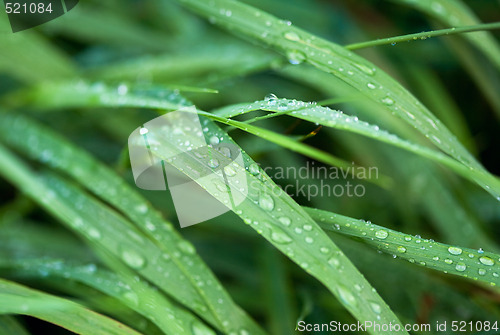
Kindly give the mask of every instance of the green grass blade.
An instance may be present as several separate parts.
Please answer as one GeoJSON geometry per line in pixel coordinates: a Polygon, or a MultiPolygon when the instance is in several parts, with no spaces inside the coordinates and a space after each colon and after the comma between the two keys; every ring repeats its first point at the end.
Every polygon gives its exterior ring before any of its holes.
{"type": "Polygon", "coordinates": [[[78,334],[91,335],[140,335],[139,333],[116,321],[87,309],[84,307],[71,301],[40,292],[0,278],[0,280],[0,309],[0,314],[19,314],[32,316],[60,326],[78,334]]]}
{"type": "Polygon", "coordinates": [[[27,104],[35,106],[40,109],[49,109],[52,111],[56,109],[80,107],[132,107],[174,110],[190,104],[186,99],[181,96],[178,92],[160,85],[128,85],[124,83],[116,85],[99,82],[88,82],[80,80],[81,81],[43,83],[32,88],[18,92],[6,97],[6,103],[14,107],[27,104]]]}
{"type": "Polygon", "coordinates": [[[357,43],[346,45],[345,48],[350,50],[354,50],[371,47],[383,45],[393,45],[397,43],[420,40],[425,40],[429,38],[435,37],[444,36],[467,33],[468,32],[475,32],[480,31],[500,29],[500,21],[495,23],[483,24],[479,24],[471,26],[449,28],[417,33],[410,34],[392,37],[357,43]]]}
{"type": "Polygon", "coordinates": [[[203,331],[205,335],[215,334],[191,314],[179,308],[166,299],[159,291],[153,288],[144,281],[135,276],[127,276],[123,273],[118,274],[102,269],[91,263],[83,265],[63,261],[59,259],[52,259],[43,258],[39,259],[32,259],[0,260],[0,267],[9,269],[9,275],[40,279],[48,277],[72,280],[80,282],[120,301],[125,305],[141,314],[157,325],[165,334],[179,335],[183,334],[191,335],[194,328],[203,331]]]}
{"type": "Polygon", "coordinates": [[[120,210],[132,220],[142,232],[146,239],[140,238],[144,244],[140,245],[131,237],[138,236],[138,232],[125,219],[63,180],[51,178],[54,184],[49,186],[39,180],[19,161],[4,151],[9,159],[1,160],[2,173],[32,197],[64,223],[84,236],[89,236],[88,228],[92,231],[99,230],[102,237],[98,243],[118,257],[122,257],[123,249],[127,247],[134,253],[140,255],[147,254],[154,258],[156,264],[145,264],[145,269],[136,269],[145,277],[215,326],[228,332],[243,327],[256,334],[261,334],[262,330],[235,304],[212,273],[197,255],[193,246],[177,234],[171,224],[165,221],[149,203],[111,170],[81,150],[75,147],[59,136],[23,117],[4,114],[1,117],[0,128],[6,130],[0,138],[38,160],[68,173],[94,192],[120,210]],[[65,189],[82,202],[93,208],[92,210],[79,208],[72,202],[59,197],[57,201],[47,203],[43,202],[47,195],[55,192],[56,185],[60,187],[59,192],[65,189]],[[99,213],[108,220],[105,224],[89,213],[99,213]],[[82,217],[86,218],[88,226],[74,225],[75,221],[80,222],[82,217]],[[120,245],[116,245],[117,233],[123,234],[120,245]],[[164,275],[167,273],[180,280],[171,281],[164,275]],[[24,133],[29,133],[31,140],[23,141],[24,133]],[[204,285],[200,286],[197,278],[204,278],[204,285]],[[62,215],[63,210],[67,212],[68,217],[62,215]],[[109,239],[113,241],[102,242],[109,239]]]}
{"type": "MultiPolygon", "coordinates": [[[[465,3],[459,0],[421,0],[417,1],[403,0],[390,0],[415,8],[433,18],[438,20],[446,26],[453,27],[459,27],[477,25],[481,24],[479,19],[465,3]]],[[[500,71],[500,47],[498,43],[489,32],[478,32],[474,34],[465,34],[464,37],[472,44],[482,51],[496,67],[500,71]]]]}
{"type": "Polygon", "coordinates": [[[0,316],[0,335],[29,335],[29,333],[14,317],[5,315],[1,315],[3,316],[0,316]]]}
{"type": "Polygon", "coordinates": [[[500,285],[500,255],[492,253],[449,245],[416,236],[412,236],[364,221],[312,208],[306,208],[307,213],[325,230],[355,237],[383,252],[419,265],[479,281],[493,286],[500,285]]]}
{"type": "MultiPolygon", "coordinates": [[[[358,118],[346,115],[341,112],[324,107],[318,106],[314,103],[305,103],[300,101],[285,99],[270,99],[272,100],[257,101],[253,103],[226,107],[215,112],[216,114],[227,118],[232,117],[255,110],[264,110],[278,113],[282,113],[311,122],[333,128],[340,129],[363,135],[370,138],[387,143],[427,158],[445,165],[465,178],[477,183],[493,195],[500,198],[500,183],[495,176],[487,174],[480,170],[471,170],[462,164],[439,152],[403,140],[394,135],[382,130],[377,126],[358,120],[358,118]]],[[[252,126],[230,120],[232,121],[226,123],[246,130],[259,136],[264,137],[252,126]]]]}
{"type": "Polygon", "coordinates": [[[236,1],[224,0],[215,0],[208,3],[201,0],[177,0],[219,25],[237,34],[243,35],[252,40],[269,46],[285,55],[294,63],[307,62],[324,71],[337,77],[385,108],[385,111],[396,115],[410,124],[427,137],[438,147],[471,169],[484,170],[480,163],[469,153],[437,118],[410,93],[385,72],[361,57],[336,44],[313,35],[301,29],[294,27],[291,22],[280,20],[273,16],[255,8],[236,1]]]}
{"type": "Polygon", "coordinates": [[[11,31],[5,11],[1,9],[0,14],[0,44],[2,49],[0,53],[0,73],[7,73],[27,83],[40,82],[45,80],[73,78],[77,72],[76,67],[70,59],[57,48],[35,32],[31,31],[27,31],[15,34],[11,31]]]}
{"type": "MultiPolygon", "coordinates": [[[[395,315],[348,259],[296,202],[278,187],[248,156],[244,154],[245,166],[241,166],[215,149],[208,156],[197,155],[184,146],[185,141],[197,144],[197,139],[193,133],[183,131],[184,125],[180,122],[170,128],[155,134],[155,141],[150,143],[150,152],[169,163],[188,177],[194,180],[209,193],[221,200],[231,196],[231,191],[221,186],[226,184],[222,175],[213,173],[210,161],[215,160],[226,167],[224,171],[228,171],[228,185],[236,192],[241,192],[241,186],[232,179],[231,175],[244,174],[249,182],[248,193],[243,195],[246,199],[236,207],[235,212],[245,222],[296,263],[326,286],[339,300],[349,312],[362,322],[367,321],[400,324],[395,315]],[[186,153],[175,160],[167,159],[180,152],[186,153]],[[213,175],[213,179],[197,178],[201,175],[213,175]]],[[[210,120],[204,119],[203,124],[205,135],[209,139],[216,137],[221,145],[235,143],[210,120]]],[[[370,329],[371,334],[381,334],[377,329],[370,329]]]]}

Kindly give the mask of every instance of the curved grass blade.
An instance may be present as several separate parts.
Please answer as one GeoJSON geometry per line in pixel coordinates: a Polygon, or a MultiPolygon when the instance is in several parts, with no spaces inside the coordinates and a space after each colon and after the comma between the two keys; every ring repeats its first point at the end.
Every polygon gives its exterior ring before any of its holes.
{"type": "MultiPolygon", "coordinates": [[[[463,28],[466,26],[480,25],[481,23],[478,18],[466,4],[459,0],[421,0],[417,1],[405,0],[391,0],[414,8],[441,22],[445,25],[451,27],[458,27],[463,28]]],[[[482,51],[496,67],[500,71],[500,46],[491,34],[485,31],[472,34],[465,34],[464,37],[472,44],[482,51]]]]}
{"type": "Polygon", "coordinates": [[[485,171],[484,167],[468,152],[439,120],[409,92],[385,72],[361,57],[336,44],[313,35],[301,29],[295,27],[288,21],[280,20],[273,16],[258,9],[236,1],[224,0],[214,0],[210,2],[199,0],[176,0],[233,33],[245,36],[252,40],[269,46],[285,55],[295,63],[307,62],[320,69],[337,77],[382,106],[386,111],[396,115],[410,124],[424,135],[439,148],[471,169],[485,171]]]}
{"type": "Polygon", "coordinates": [[[0,318],[0,335],[10,335],[14,334],[19,335],[29,335],[28,331],[17,321],[14,317],[6,315],[1,315],[0,318]]]}
{"type": "MultiPolygon", "coordinates": [[[[463,177],[479,184],[487,191],[497,197],[500,196],[500,182],[493,176],[487,174],[480,170],[471,170],[460,163],[441,153],[428,148],[405,141],[390,133],[380,130],[378,126],[359,121],[357,117],[348,116],[339,111],[337,111],[324,107],[318,106],[314,103],[307,103],[299,101],[286,99],[270,99],[272,100],[257,101],[253,103],[230,106],[214,112],[218,115],[228,118],[252,111],[257,110],[264,110],[274,112],[278,114],[285,113],[288,115],[318,124],[355,133],[386,143],[393,145],[445,165],[463,177]]],[[[230,120],[227,123],[246,130],[252,132],[253,127],[237,121],[230,120]]],[[[259,132],[254,133],[260,136],[259,132]]]]}
{"type": "Polygon", "coordinates": [[[71,301],[40,292],[3,279],[0,279],[0,308],[0,314],[19,314],[32,316],[60,326],[78,334],[91,335],[139,335],[141,334],[116,321],[87,309],[82,306],[71,301]]]}
{"type": "Polygon", "coordinates": [[[191,314],[174,305],[160,293],[138,277],[126,276],[122,273],[118,274],[101,269],[92,263],[83,265],[75,264],[59,259],[49,259],[45,258],[39,259],[20,258],[13,260],[0,260],[0,267],[10,270],[10,275],[32,278],[43,278],[50,277],[73,280],[80,282],[120,301],[125,305],[147,318],[154,323],[166,334],[179,335],[183,334],[192,335],[195,329],[207,335],[215,334],[191,314]]]}
{"type": "Polygon", "coordinates": [[[213,274],[196,254],[194,247],[180,236],[143,197],[112,171],[83,151],[47,129],[23,117],[0,114],[0,127],[3,131],[0,138],[35,159],[70,174],[93,192],[107,201],[120,210],[134,222],[146,238],[141,238],[135,228],[125,219],[67,182],[51,176],[52,185],[48,185],[36,178],[28,168],[5,150],[1,150],[7,159],[0,159],[1,173],[68,226],[85,237],[89,237],[118,257],[123,257],[124,249],[130,248],[126,255],[149,255],[156,264],[146,264],[139,262],[145,267],[136,270],[156,285],[216,327],[227,332],[236,331],[243,327],[256,334],[264,333],[232,300],[213,274]],[[47,195],[55,196],[56,187],[57,191],[73,195],[73,202],[67,200],[67,195],[48,202],[47,195]],[[90,213],[99,213],[107,219],[102,221],[90,213]],[[78,208],[75,203],[87,204],[87,209],[78,208]],[[98,235],[102,238],[97,241],[90,235],[98,235]],[[27,142],[23,134],[30,134],[27,142]],[[119,245],[116,239],[122,235],[119,245]],[[168,276],[178,279],[173,282],[168,276]]]}
{"type": "MultiPolygon", "coordinates": [[[[198,142],[196,137],[192,132],[186,131],[184,122],[179,121],[151,137],[149,143],[151,152],[177,169],[191,179],[195,181],[206,191],[218,199],[230,199],[237,194],[245,199],[233,209],[236,214],[283,253],[326,286],[339,300],[349,312],[362,322],[367,321],[400,324],[395,315],[348,259],[296,202],[278,187],[247,155],[243,153],[244,167],[240,165],[219,151],[213,150],[208,154],[194,152],[188,148],[198,142]],[[249,185],[247,192],[241,191],[243,185],[231,177],[245,175],[249,185]],[[213,172],[213,162],[217,162],[227,174],[213,172]],[[176,156],[181,152],[185,153],[174,160],[168,157],[176,156]],[[210,178],[198,178],[201,176],[210,176],[210,178]],[[190,143],[186,148],[186,140],[190,143]]],[[[216,138],[220,145],[237,145],[210,120],[204,119],[202,123],[204,134],[209,139],[216,138]]],[[[369,329],[370,334],[382,334],[376,329],[369,329]]]]}
{"type": "Polygon", "coordinates": [[[433,37],[447,36],[450,35],[461,34],[469,32],[473,32],[491,30],[500,29],[500,22],[495,22],[497,23],[480,24],[469,26],[464,26],[445,29],[434,30],[430,31],[410,34],[393,37],[385,38],[369,41],[350,44],[345,46],[346,49],[353,50],[383,45],[393,45],[397,43],[419,40],[424,40],[433,37]]]}
{"type": "Polygon", "coordinates": [[[17,107],[21,105],[32,105],[39,109],[54,109],[78,107],[134,107],[173,110],[178,109],[191,104],[176,91],[159,85],[141,85],[135,84],[131,86],[124,83],[116,85],[111,85],[100,82],[88,82],[81,80],[66,82],[46,82],[29,89],[13,93],[5,98],[7,104],[13,107],[17,107]]]}
{"type": "Polygon", "coordinates": [[[363,220],[359,220],[325,211],[312,208],[305,208],[306,212],[325,230],[355,237],[383,252],[419,265],[479,281],[493,286],[500,285],[500,255],[483,251],[482,249],[476,250],[449,245],[422,238],[418,236],[412,236],[367,222],[363,220]]]}

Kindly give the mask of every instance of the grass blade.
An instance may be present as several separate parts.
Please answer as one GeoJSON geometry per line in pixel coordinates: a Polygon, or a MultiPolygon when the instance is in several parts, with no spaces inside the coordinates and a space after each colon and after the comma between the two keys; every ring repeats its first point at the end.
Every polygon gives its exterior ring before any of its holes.
{"type": "Polygon", "coordinates": [[[224,0],[215,0],[209,3],[199,0],[177,0],[183,4],[219,25],[233,32],[247,37],[252,40],[269,46],[285,55],[294,63],[307,62],[320,69],[335,76],[358,90],[376,103],[382,105],[386,112],[396,115],[410,124],[424,135],[439,148],[461,162],[470,169],[486,171],[476,160],[458,141],[440,121],[408,91],[383,71],[361,57],[336,44],[313,35],[301,29],[295,27],[288,21],[280,20],[273,16],[260,10],[236,1],[224,0]],[[249,16],[254,19],[248,21],[249,16]]]}
{"type": "Polygon", "coordinates": [[[175,306],[160,293],[138,277],[127,276],[122,272],[118,274],[101,269],[94,264],[75,264],[59,259],[49,259],[45,258],[35,259],[20,258],[13,260],[0,260],[0,267],[10,270],[8,274],[25,278],[39,278],[48,277],[75,280],[117,299],[127,306],[141,314],[157,325],[165,334],[179,335],[184,334],[191,335],[193,328],[202,331],[206,334],[216,334],[189,313],[175,306]]]}
{"type": "MultiPolygon", "coordinates": [[[[342,252],[326,235],[306,213],[262,171],[257,166],[247,155],[243,154],[245,166],[241,166],[217,150],[212,150],[210,155],[196,154],[183,145],[187,141],[193,145],[198,142],[195,135],[184,130],[186,125],[178,119],[175,124],[154,135],[154,141],[149,142],[152,153],[173,166],[188,177],[194,180],[209,193],[221,200],[231,197],[232,192],[220,185],[226,185],[222,173],[212,173],[211,161],[216,161],[228,171],[228,186],[237,193],[241,187],[230,175],[244,174],[249,182],[248,194],[241,193],[246,199],[234,209],[236,214],[277,248],[313,276],[323,283],[356,318],[362,322],[367,321],[400,324],[394,314],[342,252]],[[186,153],[173,160],[168,158],[176,155],[180,152],[186,153]],[[318,250],[310,248],[313,241],[318,250]],[[212,178],[197,178],[201,176],[213,176],[212,178]]],[[[216,137],[221,145],[237,145],[210,120],[204,119],[203,124],[205,135],[208,139],[216,137]]],[[[370,333],[379,335],[378,329],[370,329],[370,333]]]]}
{"type": "Polygon", "coordinates": [[[0,305],[0,314],[16,314],[29,315],[58,325],[69,330],[79,334],[98,335],[140,335],[139,333],[131,329],[120,323],[87,309],[82,306],[71,301],[40,292],[0,278],[0,300],[3,302],[0,305]]]}
{"type": "MultiPolygon", "coordinates": [[[[40,180],[21,162],[4,149],[1,153],[2,174],[70,228],[122,259],[127,258],[129,266],[141,274],[180,302],[196,312],[216,327],[230,331],[235,328],[244,327],[257,334],[262,333],[259,327],[242,312],[222,288],[213,275],[196,255],[194,247],[175,233],[170,224],[164,221],[138,193],[131,190],[127,184],[108,169],[78,149],[73,150],[64,140],[46,133],[27,120],[21,118],[14,122],[15,118],[9,121],[5,115],[0,125],[30,129],[34,145],[23,148],[43,161],[73,174],[132,218],[147,238],[142,238],[139,232],[123,217],[86,194],[70,183],[54,176],[48,176],[46,180],[40,180]],[[143,254],[151,255],[154,263],[146,263],[143,254]],[[200,286],[195,278],[204,278],[205,285],[200,286]],[[129,197],[118,197],[116,192],[126,193],[129,197]],[[167,275],[183,280],[170,281],[167,275]],[[100,220],[94,214],[99,213],[100,220]],[[49,202],[47,196],[53,199],[49,202]]],[[[18,140],[12,143],[22,146],[18,140]]]]}
{"type": "MultiPolygon", "coordinates": [[[[363,121],[359,121],[357,117],[353,117],[346,115],[339,111],[332,110],[326,107],[317,106],[315,103],[305,103],[300,101],[285,99],[273,99],[271,100],[259,101],[252,103],[226,107],[215,112],[218,115],[228,118],[252,111],[257,110],[264,110],[274,112],[278,114],[282,113],[314,123],[359,134],[401,148],[445,165],[465,178],[476,182],[489,192],[496,197],[500,196],[500,183],[494,176],[487,174],[480,170],[471,170],[458,162],[439,152],[405,141],[390,133],[380,130],[378,126],[371,125],[363,121]]],[[[224,122],[264,137],[251,126],[231,120],[224,122]]]]}
{"type": "Polygon", "coordinates": [[[492,253],[449,245],[416,236],[412,236],[364,221],[312,208],[306,208],[307,213],[325,230],[355,237],[383,252],[419,265],[479,281],[493,286],[500,285],[500,255],[492,253]]]}

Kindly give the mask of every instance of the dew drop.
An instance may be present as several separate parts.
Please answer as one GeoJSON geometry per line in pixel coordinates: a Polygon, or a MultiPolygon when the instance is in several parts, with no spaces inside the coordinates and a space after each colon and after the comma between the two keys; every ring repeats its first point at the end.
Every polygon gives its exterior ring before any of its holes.
{"type": "Polygon", "coordinates": [[[479,261],[483,264],[489,266],[495,265],[494,264],[494,260],[492,258],[485,256],[483,256],[479,258],[479,261]]]}
{"type": "Polygon", "coordinates": [[[211,168],[217,168],[219,165],[219,161],[216,159],[212,159],[208,162],[208,166],[211,168]]]}
{"type": "Polygon", "coordinates": [[[462,249],[459,249],[461,248],[451,246],[451,247],[448,248],[448,252],[453,255],[458,255],[462,254],[462,249]]]}
{"type": "Polygon", "coordinates": [[[446,259],[443,261],[447,264],[451,264],[454,262],[450,259],[446,259]]]}
{"type": "Polygon", "coordinates": [[[370,307],[376,314],[380,314],[382,310],[381,311],[381,306],[379,304],[372,302],[370,302],[370,307]]]}
{"type": "Polygon", "coordinates": [[[333,257],[331,257],[328,261],[329,264],[336,268],[338,268],[340,264],[339,260],[337,258],[333,257]]]}
{"type": "Polygon", "coordinates": [[[274,202],[273,198],[269,195],[265,193],[261,193],[260,197],[259,198],[259,206],[263,209],[268,211],[272,211],[274,208],[274,202]]]}
{"type": "Polygon", "coordinates": [[[478,271],[479,275],[485,275],[486,274],[486,270],[484,269],[479,269],[478,271]]]}
{"type": "Polygon", "coordinates": [[[374,89],[377,87],[372,83],[368,83],[367,86],[369,89],[374,89]]]}
{"type": "Polygon", "coordinates": [[[187,254],[189,254],[191,255],[195,253],[195,249],[192,244],[187,241],[180,241],[177,245],[180,250],[187,254]]]}
{"type": "Polygon", "coordinates": [[[253,175],[258,175],[260,172],[259,166],[255,163],[254,163],[249,166],[249,172],[253,175]]]}
{"type": "Polygon", "coordinates": [[[191,328],[193,335],[212,335],[213,333],[209,328],[200,322],[196,321],[194,321],[191,326],[191,328]]]}
{"type": "Polygon", "coordinates": [[[397,249],[397,251],[401,253],[404,253],[408,250],[403,246],[398,246],[397,249]]]}
{"type": "Polygon", "coordinates": [[[303,62],[306,58],[306,56],[302,52],[295,50],[291,50],[287,52],[286,55],[290,63],[294,65],[297,65],[303,62]]]}
{"type": "Polygon", "coordinates": [[[392,106],[395,103],[394,100],[388,97],[386,97],[382,99],[381,102],[386,105],[388,106],[392,106]]]}
{"type": "Polygon", "coordinates": [[[354,63],[352,64],[366,74],[370,75],[370,76],[374,75],[375,72],[374,69],[371,68],[365,65],[356,63],[354,63]]]}
{"type": "Polygon", "coordinates": [[[321,247],[320,250],[321,253],[325,254],[329,253],[330,249],[329,251],[329,248],[325,247],[321,247]]]}
{"type": "Polygon", "coordinates": [[[135,269],[140,269],[144,267],[146,263],[146,261],[144,257],[135,251],[133,250],[123,250],[121,254],[123,260],[126,264],[135,269]]]}
{"type": "Polygon", "coordinates": [[[274,226],[273,231],[271,234],[271,240],[279,244],[288,244],[292,242],[292,238],[286,233],[280,229],[274,226]]]}
{"type": "Polygon", "coordinates": [[[375,234],[376,237],[380,239],[384,239],[388,237],[388,232],[384,230],[378,230],[375,234]]]}
{"type": "Polygon", "coordinates": [[[291,223],[291,219],[285,216],[279,218],[280,223],[284,225],[285,226],[289,226],[291,223]]]}
{"type": "Polygon", "coordinates": [[[303,228],[305,231],[311,231],[313,227],[311,226],[313,225],[304,225],[303,228]]]}
{"type": "Polygon", "coordinates": [[[346,305],[352,306],[356,306],[357,302],[354,296],[348,289],[341,285],[338,285],[337,290],[340,300],[346,305]]]}
{"type": "Polygon", "coordinates": [[[306,243],[310,244],[314,242],[314,239],[311,237],[306,237],[305,240],[306,243]]]}
{"type": "Polygon", "coordinates": [[[225,174],[230,177],[232,177],[236,175],[237,174],[235,170],[230,166],[226,166],[224,169],[225,174]]]}
{"type": "Polygon", "coordinates": [[[268,102],[275,101],[278,99],[276,95],[271,93],[271,94],[266,95],[264,99],[264,100],[268,102]]]}
{"type": "Polygon", "coordinates": [[[408,235],[404,237],[405,241],[411,241],[412,239],[412,237],[408,235]]]}
{"type": "Polygon", "coordinates": [[[212,136],[211,138],[210,136],[209,143],[212,145],[216,145],[220,143],[220,139],[216,136],[212,136]]]}
{"type": "Polygon", "coordinates": [[[291,41],[299,41],[300,39],[300,38],[297,33],[296,33],[292,31],[290,32],[286,32],[284,35],[285,38],[291,41]]]}
{"type": "Polygon", "coordinates": [[[144,128],[141,128],[139,132],[141,134],[139,135],[144,135],[148,133],[149,131],[148,129],[143,127],[144,128]]]}
{"type": "Polygon", "coordinates": [[[92,227],[90,228],[89,228],[87,232],[88,232],[89,236],[94,239],[100,239],[101,237],[101,232],[100,234],[99,230],[96,229],[92,227]]]}
{"type": "Polygon", "coordinates": [[[466,270],[466,267],[465,263],[461,262],[457,263],[457,264],[455,268],[457,271],[462,272],[466,270]]]}

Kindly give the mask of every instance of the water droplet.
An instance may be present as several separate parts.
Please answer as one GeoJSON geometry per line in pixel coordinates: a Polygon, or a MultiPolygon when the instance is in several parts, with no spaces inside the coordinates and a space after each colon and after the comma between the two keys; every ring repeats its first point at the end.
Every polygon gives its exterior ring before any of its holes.
{"type": "Polygon", "coordinates": [[[381,306],[379,304],[372,302],[370,302],[370,306],[374,313],[375,312],[376,314],[380,314],[382,310],[381,311],[381,306]]]}
{"type": "Polygon", "coordinates": [[[139,298],[137,294],[135,292],[131,291],[126,291],[123,295],[124,299],[125,299],[130,302],[135,306],[137,306],[139,303],[139,298]]]}
{"type": "Polygon", "coordinates": [[[236,175],[236,171],[230,166],[226,166],[224,169],[225,174],[230,177],[232,177],[236,175]]]}
{"type": "Polygon", "coordinates": [[[375,69],[373,69],[365,65],[356,63],[354,63],[352,64],[366,74],[370,75],[370,76],[374,75],[375,71],[375,69]]]}
{"type": "Polygon", "coordinates": [[[329,251],[329,248],[325,247],[321,247],[320,250],[321,253],[325,254],[329,253],[330,249],[329,251]]]}
{"type": "Polygon", "coordinates": [[[305,231],[311,231],[313,227],[311,226],[313,225],[304,225],[303,228],[305,231]]]}
{"type": "Polygon", "coordinates": [[[258,175],[260,172],[259,166],[255,163],[252,163],[249,167],[249,172],[253,175],[258,175]]]}
{"type": "Polygon", "coordinates": [[[263,209],[268,211],[272,211],[274,208],[274,202],[273,198],[269,195],[265,193],[261,193],[260,197],[259,198],[259,206],[263,209]]]}
{"type": "Polygon", "coordinates": [[[220,139],[216,136],[212,136],[211,138],[210,136],[209,143],[212,145],[216,145],[220,143],[220,139]]]}
{"type": "Polygon", "coordinates": [[[378,230],[375,234],[376,237],[380,239],[384,239],[388,237],[388,232],[384,230],[378,230]]]}
{"type": "Polygon", "coordinates": [[[280,217],[279,220],[284,226],[288,226],[292,223],[291,222],[290,218],[283,216],[284,217],[280,217]]]}
{"type": "Polygon", "coordinates": [[[148,129],[143,127],[144,128],[141,128],[139,132],[141,134],[139,135],[144,135],[148,133],[149,131],[148,129]]]}
{"type": "Polygon", "coordinates": [[[479,275],[485,275],[486,274],[486,270],[484,269],[479,269],[478,271],[479,275]]]}
{"type": "Polygon", "coordinates": [[[454,262],[450,259],[446,259],[443,261],[447,264],[451,264],[454,262]]]}
{"type": "Polygon", "coordinates": [[[288,244],[292,242],[292,240],[290,236],[286,233],[280,229],[274,226],[273,231],[271,234],[271,240],[279,244],[288,244]]]}
{"type": "Polygon", "coordinates": [[[384,104],[388,106],[392,106],[395,103],[394,100],[388,97],[385,97],[380,101],[384,104]]]}
{"type": "Polygon", "coordinates": [[[306,237],[305,240],[306,243],[310,244],[314,242],[314,239],[311,237],[306,237]]]}
{"type": "Polygon", "coordinates": [[[123,250],[121,254],[123,260],[126,264],[135,269],[140,269],[144,267],[146,263],[146,261],[144,257],[135,251],[134,250],[130,250],[126,249],[128,250],[123,250]]]}
{"type": "Polygon", "coordinates": [[[101,237],[101,233],[96,229],[92,227],[90,227],[87,232],[88,232],[89,236],[94,239],[100,239],[101,237]]]}
{"type": "Polygon", "coordinates": [[[448,248],[448,252],[451,254],[455,255],[459,255],[462,254],[462,249],[459,249],[461,248],[451,246],[451,247],[448,248]]]}
{"type": "Polygon", "coordinates": [[[180,250],[187,254],[193,254],[195,253],[195,249],[192,244],[187,241],[180,241],[177,245],[180,250]]]}
{"type": "Polygon", "coordinates": [[[290,63],[294,65],[297,65],[303,62],[306,58],[306,56],[302,52],[295,50],[291,50],[287,52],[286,55],[290,63]]]}
{"type": "Polygon", "coordinates": [[[338,268],[340,264],[339,260],[335,257],[331,257],[328,261],[329,264],[336,268],[338,268]]]}
{"type": "Polygon", "coordinates": [[[463,262],[459,262],[459,264],[458,262],[455,268],[456,270],[462,272],[466,270],[466,266],[463,262]]]}
{"type": "Polygon", "coordinates": [[[193,335],[213,335],[213,332],[206,326],[200,322],[196,321],[194,321],[191,326],[191,328],[193,335]]]}
{"type": "Polygon", "coordinates": [[[483,256],[479,258],[479,261],[483,264],[489,266],[495,265],[494,264],[494,260],[492,258],[485,256],[483,256]]]}
{"type": "Polygon", "coordinates": [[[279,98],[276,95],[271,93],[272,94],[267,94],[269,95],[265,96],[264,100],[268,102],[274,101],[274,102],[279,98]]]}
{"type": "Polygon", "coordinates": [[[219,165],[219,161],[216,159],[212,159],[208,162],[208,166],[211,168],[217,168],[219,165]]]}
{"type": "Polygon", "coordinates": [[[412,239],[412,237],[408,235],[404,237],[405,241],[411,241],[412,239]]]}
{"type": "Polygon", "coordinates": [[[479,248],[478,251],[479,254],[483,254],[484,252],[485,251],[481,248],[479,248]]]}
{"type": "Polygon", "coordinates": [[[368,83],[367,86],[369,89],[374,89],[377,87],[372,83],[368,83]]]}
{"type": "Polygon", "coordinates": [[[300,38],[297,33],[296,33],[292,31],[290,32],[286,32],[284,35],[285,38],[291,41],[299,41],[300,39],[300,38]]]}
{"type": "Polygon", "coordinates": [[[408,250],[403,246],[398,246],[397,249],[397,251],[401,253],[404,253],[408,250]]]}
{"type": "Polygon", "coordinates": [[[345,304],[351,306],[356,306],[357,302],[355,297],[354,296],[348,289],[341,285],[338,285],[337,290],[340,300],[345,304]]]}
{"type": "Polygon", "coordinates": [[[124,84],[120,84],[117,89],[119,95],[123,95],[127,94],[128,91],[128,87],[124,84]]]}

